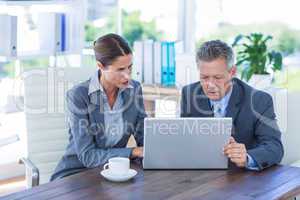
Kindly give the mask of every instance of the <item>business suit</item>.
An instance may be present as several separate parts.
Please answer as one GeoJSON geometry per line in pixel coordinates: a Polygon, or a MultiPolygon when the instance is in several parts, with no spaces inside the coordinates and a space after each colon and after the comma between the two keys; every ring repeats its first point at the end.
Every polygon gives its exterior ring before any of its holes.
{"type": "MultiPolygon", "coordinates": [[[[113,146],[109,148],[105,146],[106,139],[104,134],[105,128],[103,100],[100,89],[90,93],[91,86],[93,82],[92,78],[74,87],[67,92],[67,104],[68,110],[67,114],[68,118],[69,134],[69,144],[67,147],[65,154],[58,164],[53,175],[52,174],[51,180],[63,177],[86,170],[88,168],[96,167],[107,162],[109,158],[118,156],[125,157],[130,157],[132,149],[126,147],[130,135],[133,134],[138,146],[143,146],[143,137],[144,119],[146,115],[143,102],[141,85],[137,82],[133,80],[129,81],[132,87],[122,91],[121,95],[123,99],[123,105],[122,112],[124,123],[124,133],[121,139],[113,146]]],[[[99,84],[97,75],[95,81],[94,85],[99,84]]]]}
{"type": "MultiPolygon", "coordinates": [[[[245,144],[248,153],[254,160],[257,164],[259,169],[260,170],[279,163],[283,156],[283,147],[281,141],[281,133],[278,127],[274,111],[272,97],[265,92],[256,90],[240,80],[236,78],[232,79],[233,88],[226,112],[226,117],[231,117],[233,120],[233,124],[232,135],[237,142],[245,144]]],[[[204,93],[199,81],[192,84],[185,86],[182,91],[181,108],[181,117],[213,117],[213,112],[208,98],[204,93]]]]}

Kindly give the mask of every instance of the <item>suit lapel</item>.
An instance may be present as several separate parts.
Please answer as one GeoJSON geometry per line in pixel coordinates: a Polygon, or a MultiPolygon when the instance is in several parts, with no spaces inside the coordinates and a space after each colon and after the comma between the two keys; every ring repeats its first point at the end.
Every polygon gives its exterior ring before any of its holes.
{"type": "Polygon", "coordinates": [[[95,92],[90,95],[90,99],[89,112],[93,117],[96,122],[102,126],[104,126],[104,110],[103,99],[100,93],[100,91],[96,91],[98,92],[95,92]]]}
{"type": "Polygon", "coordinates": [[[231,117],[233,122],[233,124],[240,110],[241,106],[240,101],[241,103],[242,97],[242,91],[240,87],[236,81],[237,80],[233,79],[233,87],[231,97],[230,97],[226,112],[226,117],[231,117]]]}
{"type": "Polygon", "coordinates": [[[128,128],[132,127],[130,125],[134,122],[131,119],[132,108],[133,108],[132,104],[135,104],[134,99],[135,101],[134,89],[128,89],[130,88],[126,89],[122,92],[123,104],[122,112],[124,124],[125,124],[125,133],[129,132],[128,128]]]}
{"type": "Polygon", "coordinates": [[[204,93],[200,84],[201,83],[199,83],[196,88],[195,94],[197,95],[192,95],[193,99],[194,97],[197,98],[192,100],[195,102],[197,102],[195,108],[198,114],[200,114],[201,117],[213,117],[213,112],[211,108],[210,102],[208,98],[204,93]]]}

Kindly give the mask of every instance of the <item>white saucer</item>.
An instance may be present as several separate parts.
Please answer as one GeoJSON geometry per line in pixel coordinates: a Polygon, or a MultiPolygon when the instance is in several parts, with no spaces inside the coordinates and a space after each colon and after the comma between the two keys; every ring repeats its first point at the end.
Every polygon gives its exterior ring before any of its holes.
{"type": "Polygon", "coordinates": [[[112,174],[110,170],[108,169],[101,171],[101,175],[108,180],[115,182],[123,182],[128,180],[134,177],[137,173],[137,171],[133,169],[129,169],[128,173],[124,175],[118,175],[112,174]]]}

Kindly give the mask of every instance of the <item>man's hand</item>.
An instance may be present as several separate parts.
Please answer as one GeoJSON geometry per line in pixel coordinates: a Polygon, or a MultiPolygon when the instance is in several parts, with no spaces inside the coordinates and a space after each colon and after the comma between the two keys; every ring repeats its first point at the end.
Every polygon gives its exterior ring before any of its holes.
{"type": "Polygon", "coordinates": [[[133,148],[131,156],[133,158],[142,158],[143,156],[143,147],[136,147],[134,148],[133,148]]]}
{"type": "Polygon", "coordinates": [[[224,147],[223,152],[229,159],[230,157],[231,162],[235,163],[238,167],[245,167],[247,163],[247,151],[245,145],[241,143],[237,143],[234,139],[233,137],[230,137],[229,143],[224,147]]]}

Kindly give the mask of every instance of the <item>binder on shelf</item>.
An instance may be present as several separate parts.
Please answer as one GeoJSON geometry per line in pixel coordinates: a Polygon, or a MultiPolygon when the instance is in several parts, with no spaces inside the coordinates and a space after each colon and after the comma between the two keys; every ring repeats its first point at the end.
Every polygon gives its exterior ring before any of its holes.
{"type": "Polygon", "coordinates": [[[155,42],[154,45],[154,83],[156,84],[160,84],[158,85],[162,84],[162,58],[161,53],[162,55],[161,47],[162,49],[161,42],[155,42]]]}
{"type": "Polygon", "coordinates": [[[177,51],[176,54],[176,86],[179,88],[181,88],[185,85],[198,81],[198,72],[197,65],[195,59],[195,55],[193,54],[177,54],[177,51]]]}
{"type": "Polygon", "coordinates": [[[67,38],[66,33],[67,35],[66,24],[66,15],[63,13],[56,13],[55,18],[56,34],[55,36],[56,52],[65,52],[67,49],[66,45],[67,41],[66,40],[67,38]]]}
{"type": "Polygon", "coordinates": [[[163,86],[167,86],[169,82],[168,69],[169,68],[168,65],[168,42],[162,42],[161,45],[161,62],[162,60],[161,65],[162,63],[161,70],[161,83],[163,86]]]}
{"type": "Polygon", "coordinates": [[[81,54],[84,44],[84,23],[85,21],[84,12],[78,12],[84,10],[84,3],[81,1],[77,1],[67,5],[63,5],[68,8],[61,12],[61,9],[57,9],[50,11],[41,12],[39,11],[27,13],[17,13],[17,16],[13,16],[6,14],[0,14],[0,56],[9,57],[17,57],[21,59],[23,58],[42,55],[41,56],[53,55],[59,51],[65,55],[70,54],[81,54]]]}
{"type": "Polygon", "coordinates": [[[144,63],[143,67],[144,67],[143,71],[144,77],[144,83],[147,84],[153,84],[154,82],[154,64],[153,47],[153,41],[151,40],[146,40],[148,41],[144,41],[144,63]]]}
{"type": "Polygon", "coordinates": [[[168,75],[169,77],[168,76],[169,81],[168,85],[170,86],[174,86],[175,84],[176,70],[175,53],[175,42],[171,42],[167,45],[169,45],[168,48],[169,58],[168,56],[169,64],[168,75]]]}
{"type": "Polygon", "coordinates": [[[139,41],[135,41],[137,42],[134,42],[134,48],[133,46],[134,52],[134,64],[132,70],[132,78],[135,80],[140,82],[141,84],[143,81],[143,73],[144,53],[143,42],[139,41]]]}
{"type": "Polygon", "coordinates": [[[176,78],[176,71],[175,52],[175,42],[162,42],[162,65],[162,85],[165,86],[174,86],[175,84],[176,78]]]}
{"type": "Polygon", "coordinates": [[[176,81],[176,75],[175,46],[175,42],[166,42],[168,41],[160,42],[153,42],[151,39],[146,41],[138,41],[134,42],[134,64],[132,78],[142,83],[149,84],[158,84],[164,86],[174,86],[176,81]]]}
{"type": "Polygon", "coordinates": [[[36,21],[37,31],[39,34],[39,39],[38,37],[39,43],[39,49],[37,53],[43,55],[52,55],[56,52],[57,34],[56,21],[56,17],[57,13],[51,12],[53,13],[42,13],[38,15],[38,20],[36,21]],[[54,34],[50,31],[48,30],[55,30],[54,34]]]}
{"type": "Polygon", "coordinates": [[[0,15],[0,27],[2,27],[2,31],[0,31],[0,56],[11,57],[16,57],[17,55],[17,16],[5,15],[0,15]]]}

